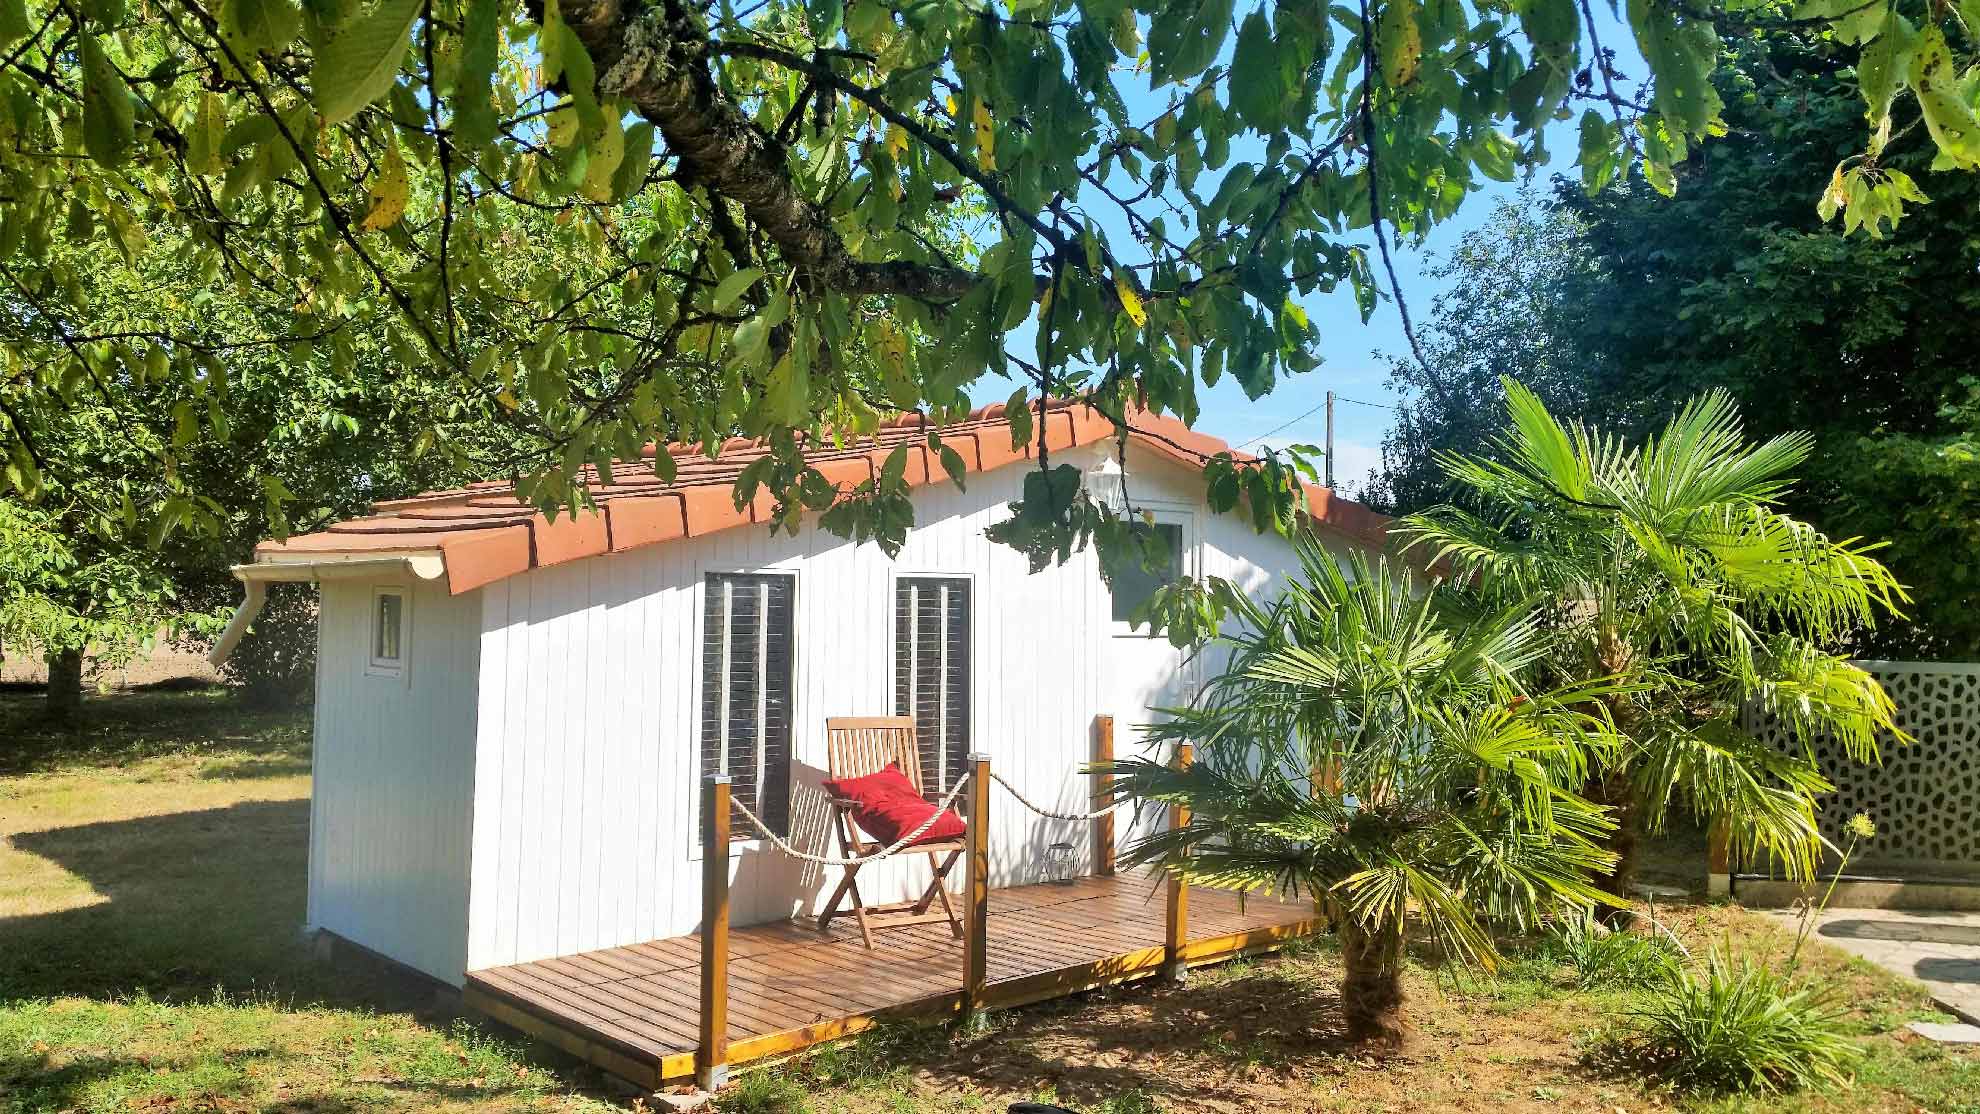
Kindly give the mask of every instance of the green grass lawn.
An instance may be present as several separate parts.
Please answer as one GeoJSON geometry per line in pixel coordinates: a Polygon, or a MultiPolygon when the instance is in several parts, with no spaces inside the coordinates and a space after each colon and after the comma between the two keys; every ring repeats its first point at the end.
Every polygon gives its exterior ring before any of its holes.
{"type": "MultiPolygon", "coordinates": [[[[82,732],[50,732],[37,725],[32,698],[0,694],[0,1111],[543,1111],[634,1109],[593,1072],[515,1037],[464,1021],[425,987],[377,968],[317,963],[296,933],[303,919],[309,782],[306,716],[248,712],[216,692],[126,694],[92,700],[82,732]]],[[[1776,1098],[1678,1096],[1637,1078],[1603,1053],[1633,992],[1577,988],[1567,968],[1538,958],[1517,958],[1495,979],[1413,970],[1411,1012],[1421,1036],[1408,1058],[1381,1065],[1355,1059],[1340,1040],[1337,956],[1325,939],[1286,955],[1196,973],[1188,987],[1111,990],[997,1016],[988,1032],[957,1038],[938,1030],[892,1029],[744,1076],[722,1101],[727,1112],[842,1114],[998,1111],[1017,1097],[1053,1097],[1092,1112],[1583,1110],[1805,1111],[1826,1114],[1980,1114],[1980,1056],[1909,1039],[1902,1022],[1935,1015],[1920,991],[1817,942],[1803,967],[1841,996],[1867,1051],[1852,1087],[1776,1098]]],[[[1684,906],[1666,914],[1694,950],[1731,932],[1747,947],[1779,953],[1789,941],[1769,920],[1728,906],[1684,906]]]]}

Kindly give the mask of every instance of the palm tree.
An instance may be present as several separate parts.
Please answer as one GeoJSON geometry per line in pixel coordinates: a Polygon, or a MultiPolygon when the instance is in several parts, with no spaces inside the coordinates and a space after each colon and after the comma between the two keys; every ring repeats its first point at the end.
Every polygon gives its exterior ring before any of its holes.
{"type": "Polygon", "coordinates": [[[1341,996],[1349,1039],[1374,1048],[1396,1048],[1406,1036],[1401,975],[1406,918],[1414,914],[1451,958],[1490,966],[1496,957],[1487,922],[1523,927],[1558,909],[1586,912],[1604,898],[1588,879],[1607,866],[1608,817],[1573,792],[1590,770],[1588,752],[1616,745],[1601,703],[1610,686],[1598,681],[1554,692],[1532,693],[1520,679],[1548,645],[1538,621],[1518,608],[1483,616],[1455,614],[1444,593],[1357,557],[1343,565],[1309,538],[1298,543],[1303,578],[1268,608],[1231,594],[1235,622],[1207,650],[1228,655],[1227,664],[1195,703],[1150,730],[1156,739],[1194,741],[1198,760],[1184,770],[1142,758],[1113,765],[1122,795],[1189,807],[1188,824],[1137,840],[1123,855],[1131,863],[1155,864],[1190,881],[1245,891],[1273,891],[1326,901],[1337,911],[1346,971],[1341,996]]]}
{"type": "Polygon", "coordinates": [[[1907,597],[1889,570],[1870,555],[1879,546],[1835,540],[1772,508],[1813,446],[1809,436],[1793,433],[1748,446],[1730,395],[1717,391],[1698,397],[1640,447],[1555,419],[1533,393],[1509,379],[1505,385],[1511,427],[1492,458],[1448,455],[1441,460],[1462,502],[1409,516],[1399,530],[1413,548],[1451,566],[1489,598],[1545,599],[1557,650],[1549,660],[1562,678],[1622,677],[1630,682],[1605,698],[1627,745],[1604,757],[1584,795],[1617,810],[1616,868],[1605,883],[1612,895],[1626,894],[1643,834],[1661,830],[1673,803],[1699,817],[1725,820],[1735,855],[1770,854],[1795,878],[1813,874],[1822,846],[1814,815],[1814,798],[1831,789],[1814,762],[1813,741],[1822,734],[1838,739],[1856,761],[1876,760],[1880,732],[1905,740],[1892,721],[1892,702],[1873,678],[1835,651],[1853,632],[1897,611],[1907,597]],[[1747,706],[1778,716],[1802,743],[1793,753],[1772,748],[1741,727],[1747,706]]]}

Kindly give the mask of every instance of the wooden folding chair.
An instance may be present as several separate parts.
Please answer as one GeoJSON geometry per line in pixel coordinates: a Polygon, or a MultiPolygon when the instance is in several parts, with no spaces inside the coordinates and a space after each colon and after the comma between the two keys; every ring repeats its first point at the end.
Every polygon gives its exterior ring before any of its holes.
{"type": "MultiPolygon", "coordinates": [[[[873,948],[872,930],[948,919],[954,935],[960,939],[964,932],[961,914],[944,883],[947,875],[961,857],[966,845],[960,840],[916,845],[912,853],[927,853],[935,876],[918,899],[875,906],[867,906],[856,885],[860,864],[844,867],[845,873],[818,920],[818,928],[825,931],[845,901],[857,921],[866,948],[873,948]],[[938,899],[943,911],[932,911],[938,899]]],[[[917,791],[923,793],[922,769],[914,722],[911,717],[831,717],[827,719],[828,765],[832,780],[875,774],[896,762],[917,791]]],[[[866,840],[853,819],[853,802],[832,798],[833,822],[843,858],[866,857],[886,845],[866,840]]]]}

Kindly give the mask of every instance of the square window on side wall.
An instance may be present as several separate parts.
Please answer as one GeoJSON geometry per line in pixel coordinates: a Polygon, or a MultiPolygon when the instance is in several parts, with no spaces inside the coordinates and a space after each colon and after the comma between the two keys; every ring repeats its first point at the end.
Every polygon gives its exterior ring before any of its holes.
{"type": "Polygon", "coordinates": [[[1184,523],[1158,520],[1154,525],[1154,552],[1149,563],[1129,562],[1128,566],[1114,575],[1111,586],[1111,619],[1119,633],[1153,634],[1147,625],[1135,622],[1135,615],[1160,590],[1188,574],[1185,529],[1184,523]]]}
{"type": "Polygon", "coordinates": [[[370,617],[368,675],[394,677],[403,676],[409,648],[410,629],[410,594],[403,586],[381,586],[374,589],[370,617]]]}

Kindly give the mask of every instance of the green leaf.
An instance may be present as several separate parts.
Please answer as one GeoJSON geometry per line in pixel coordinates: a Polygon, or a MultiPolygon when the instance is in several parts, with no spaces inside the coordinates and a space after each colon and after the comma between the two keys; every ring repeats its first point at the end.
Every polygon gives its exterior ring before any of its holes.
{"type": "Polygon", "coordinates": [[[1857,68],[1860,89],[1868,106],[1870,119],[1874,122],[1881,120],[1888,114],[1891,101],[1909,69],[1915,32],[1910,22],[1892,9],[1888,14],[1880,32],[1862,51],[1857,68]]]}
{"type": "Polygon", "coordinates": [[[124,79],[105,53],[100,37],[85,33],[80,39],[83,82],[83,136],[85,150],[93,160],[107,167],[120,166],[128,160],[135,141],[132,101],[124,79]]]}
{"type": "Polygon", "coordinates": [[[945,470],[952,482],[960,489],[965,488],[967,469],[965,461],[955,448],[945,443],[941,445],[938,454],[945,470]]]}
{"type": "Polygon", "coordinates": [[[1033,416],[1029,407],[1025,388],[1019,386],[1007,400],[1005,416],[1011,430],[1011,445],[1013,449],[1023,448],[1031,440],[1033,429],[1033,416]]]}
{"type": "Polygon", "coordinates": [[[612,186],[612,202],[619,203],[628,200],[642,187],[651,164],[652,149],[656,131],[651,123],[641,122],[626,130],[624,155],[616,171],[612,186]]]}
{"type": "Polygon", "coordinates": [[[0,45],[8,45],[24,37],[33,30],[25,5],[25,0],[0,0],[0,45]]]}
{"type": "Polygon", "coordinates": [[[1392,88],[1399,88],[1412,82],[1419,72],[1423,48],[1417,0],[1387,0],[1378,19],[1376,43],[1383,82],[1392,88]]]}
{"type": "Polygon", "coordinates": [[[348,119],[391,89],[407,49],[413,24],[422,10],[423,0],[381,0],[371,9],[339,28],[325,30],[325,41],[318,46],[311,74],[315,107],[329,125],[348,119]]]}
{"type": "Polygon", "coordinates": [[[85,0],[84,5],[85,13],[96,26],[106,29],[115,29],[124,22],[126,11],[126,0],[85,0]]]}
{"type": "Polygon", "coordinates": [[[1523,27],[1537,54],[1556,60],[1565,60],[1574,54],[1580,35],[1580,16],[1576,0],[1517,0],[1515,6],[1523,27]]]}
{"type": "Polygon", "coordinates": [[[1617,135],[1611,123],[1596,110],[1591,108],[1584,111],[1579,127],[1579,152],[1577,163],[1581,168],[1584,187],[1591,194],[1601,191],[1613,179],[1619,168],[1616,152],[1617,135]]]}
{"type": "Polygon", "coordinates": [[[469,0],[463,18],[460,67],[452,94],[453,109],[452,126],[456,143],[471,150],[488,143],[495,137],[498,122],[492,91],[499,59],[499,35],[507,8],[502,0],[469,0]]]}
{"type": "Polygon", "coordinates": [[[1918,41],[1910,66],[1910,77],[1929,131],[1942,153],[1960,165],[1968,167],[1980,166],[1980,120],[1961,92],[1958,73],[1941,29],[1935,25],[1925,29],[1918,41]]]}
{"type": "Polygon", "coordinates": [[[756,267],[745,267],[734,272],[725,278],[716,286],[712,300],[712,308],[717,312],[726,312],[754,284],[763,277],[763,269],[756,267]]]}
{"type": "Polygon", "coordinates": [[[1262,11],[1254,10],[1245,19],[1240,29],[1230,71],[1229,92],[1231,105],[1250,126],[1260,132],[1272,131],[1280,121],[1287,93],[1271,29],[1262,11]]]}
{"type": "Polygon", "coordinates": [[[259,51],[276,52],[293,41],[299,32],[301,16],[299,10],[291,0],[226,0],[221,9],[222,32],[249,55],[259,51]]]}
{"type": "Polygon", "coordinates": [[[1228,33],[1235,0],[1203,0],[1199,3],[1182,0],[1162,5],[1151,19],[1147,42],[1152,76],[1158,84],[1187,78],[1199,73],[1214,62],[1228,33]]]}
{"type": "Polygon", "coordinates": [[[1720,101],[1710,82],[1720,41],[1709,23],[1686,22],[1680,26],[1675,10],[1657,0],[1628,0],[1627,14],[1639,46],[1654,76],[1653,103],[1672,131],[1679,134],[1702,135],[1717,116],[1720,101]]]}
{"type": "Polygon", "coordinates": [[[1508,136],[1495,130],[1488,129],[1480,133],[1473,143],[1471,152],[1473,161],[1481,173],[1495,181],[1510,182],[1515,179],[1518,145],[1508,136]]]}
{"type": "Polygon", "coordinates": [[[200,102],[193,122],[186,134],[187,143],[186,160],[188,168],[195,174],[206,175],[218,174],[225,169],[222,147],[226,130],[226,108],[221,94],[209,91],[201,94],[200,102]]]}

